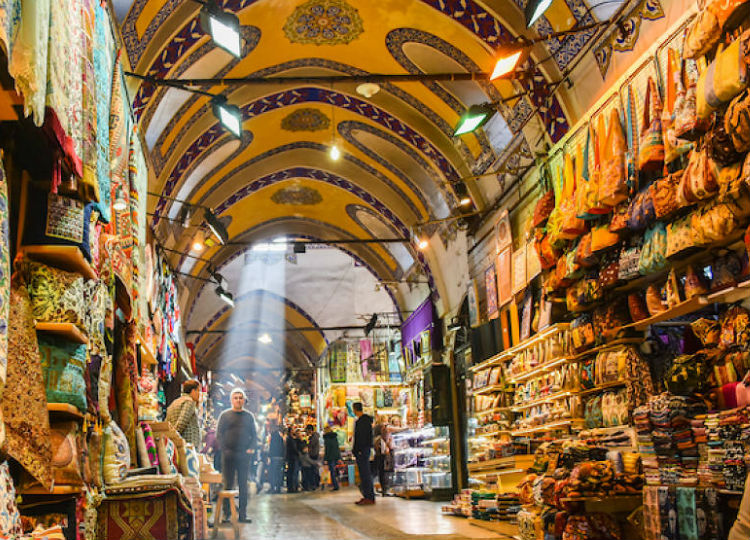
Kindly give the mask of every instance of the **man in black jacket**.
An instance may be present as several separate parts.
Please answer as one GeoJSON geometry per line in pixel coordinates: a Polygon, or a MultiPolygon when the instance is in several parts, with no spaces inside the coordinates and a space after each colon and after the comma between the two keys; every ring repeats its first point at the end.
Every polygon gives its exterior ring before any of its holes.
{"type": "Polygon", "coordinates": [[[366,505],[375,504],[375,497],[370,465],[370,455],[373,444],[372,417],[363,413],[363,408],[360,402],[353,403],[353,411],[357,417],[355,425],[353,446],[352,450],[356,460],[360,478],[360,490],[363,497],[355,504],[362,505],[366,505]]]}
{"type": "Polygon", "coordinates": [[[269,447],[270,465],[270,475],[271,493],[280,493],[284,472],[284,464],[286,451],[285,442],[282,433],[282,428],[276,423],[272,424],[269,447]]]}
{"type": "Polygon", "coordinates": [[[286,443],[286,454],[287,470],[286,474],[287,490],[288,493],[294,493],[298,491],[299,485],[298,481],[299,475],[299,444],[300,442],[295,432],[294,427],[290,426],[288,429],[286,443]]]}
{"type": "Polygon", "coordinates": [[[250,464],[257,442],[257,433],[255,419],[252,413],[243,408],[247,397],[241,388],[234,388],[230,395],[232,407],[222,412],[218,421],[216,437],[222,451],[222,474],[225,489],[233,489],[236,475],[239,492],[239,521],[244,522],[252,521],[246,517],[246,511],[248,495],[248,475],[250,464]]]}

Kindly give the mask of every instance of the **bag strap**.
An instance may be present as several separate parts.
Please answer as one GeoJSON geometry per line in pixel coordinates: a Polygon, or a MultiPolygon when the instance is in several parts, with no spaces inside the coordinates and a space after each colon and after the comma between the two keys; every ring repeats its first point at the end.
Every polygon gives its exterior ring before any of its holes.
{"type": "Polygon", "coordinates": [[[649,77],[646,88],[642,114],[642,123],[640,127],[641,136],[650,128],[651,98],[652,79],[653,78],[649,77]]]}
{"type": "Polygon", "coordinates": [[[584,145],[582,154],[582,158],[581,177],[583,181],[588,182],[590,178],[589,163],[589,148],[591,141],[591,130],[590,125],[587,129],[586,139],[584,145]]]}
{"type": "MultiPolygon", "coordinates": [[[[638,168],[636,165],[637,158],[639,154],[639,141],[635,134],[635,128],[636,124],[635,117],[636,112],[635,97],[632,89],[632,85],[628,85],[626,111],[626,121],[627,143],[629,150],[627,157],[628,186],[631,193],[637,191],[638,187],[638,168]]],[[[648,97],[644,106],[644,110],[648,108],[648,97]]]]}

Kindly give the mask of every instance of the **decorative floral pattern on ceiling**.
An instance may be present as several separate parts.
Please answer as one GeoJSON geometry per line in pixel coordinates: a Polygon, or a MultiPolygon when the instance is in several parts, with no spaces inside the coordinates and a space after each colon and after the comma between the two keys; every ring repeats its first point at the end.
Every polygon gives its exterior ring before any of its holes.
{"type": "Polygon", "coordinates": [[[287,131],[295,132],[302,131],[309,131],[311,132],[325,130],[330,127],[330,119],[322,112],[315,108],[304,107],[291,113],[282,119],[281,128],[287,131]]]}
{"type": "Polygon", "coordinates": [[[297,7],[287,21],[283,28],[286,36],[293,43],[324,45],[334,45],[350,43],[362,34],[363,30],[362,20],[357,10],[342,0],[311,0],[297,7]]]}
{"type": "Polygon", "coordinates": [[[318,190],[304,186],[292,186],[287,188],[283,188],[277,191],[271,196],[271,200],[275,203],[281,205],[308,206],[320,204],[323,200],[323,198],[318,190]]]}

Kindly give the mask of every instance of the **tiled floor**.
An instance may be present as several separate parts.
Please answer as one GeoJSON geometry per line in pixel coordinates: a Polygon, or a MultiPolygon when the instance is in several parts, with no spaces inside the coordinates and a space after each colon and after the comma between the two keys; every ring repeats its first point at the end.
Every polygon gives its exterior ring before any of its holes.
{"type": "MultiPolygon", "coordinates": [[[[471,525],[463,518],[443,516],[440,511],[440,504],[422,500],[406,500],[394,497],[378,498],[375,506],[360,507],[352,503],[359,498],[359,493],[354,487],[335,492],[325,492],[272,495],[265,493],[252,497],[248,507],[248,515],[254,523],[242,525],[241,539],[263,540],[270,539],[299,540],[413,540],[419,539],[452,540],[502,538],[496,534],[471,525]]],[[[234,537],[230,526],[221,526],[218,537],[229,540],[234,537]]]]}

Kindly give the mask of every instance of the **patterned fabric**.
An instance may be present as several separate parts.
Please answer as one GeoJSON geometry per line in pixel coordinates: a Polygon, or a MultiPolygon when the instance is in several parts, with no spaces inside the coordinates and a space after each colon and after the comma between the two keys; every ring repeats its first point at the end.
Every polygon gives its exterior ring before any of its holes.
{"type": "Polygon", "coordinates": [[[113,301],[109,289],[105,283],[100,280],[88,280],[85,285],[88,308],[85,314],[85,325],[89,340],[89,352],[93,355],[102,355],[107,354],[105,342],[105,335],[106,331],[105,324],[107,313],[113,311],[113,301]]]}
{"type": "Polygon", "coordinates": [[[147,300],[147,295],[142,291],[145,291],[145,281],[148,275],[145,267],[146,245],[146,195],[148,183],[148,171],[143,150],[136,132],[132,129],[130,138],[129,161],[129,172],[130,206],[133,230],[132,266],[133,282],[132,293],[134,308],[134,319],[142,323],[149,319],[147,300]]]}
{"type": "Polygon", "coordinates": [[[20,515],[16,503],[16,496],[15,487],[9,471],[7,461],[0,463],[0,531],[4,534],[21,534],[22,532],[20,515]]]}
{"type": "Polygon", "coordinates": [[[6,429],[5,453],[15,459],[45,487],[50,487],[52,479],[50,462],[51,458],[50,430],[43,376],[39,355],[36,332],[34,328],[31,302],[26,289],[21,283],[12,282],[10,293],[10,308],[8,332],[8,359],[6,387],[2,396],[2,408],[6,429]]]}
{"type": "MultiPolygon", "coordinates": [[[[7,181],[4,169],[0,160],[0,395],[1,397],[6,380],[8,346],[7,323],[8,324],[11,265],[9,249],[8,199],[7,190],[7,181]]],[[[0,408],[0,447],[5,437],[5,428],[2,415],[2,411],[0,408]]],[[[0,16],[3,12],[0,7],[0,16]]]]}
{"type": "Polygon", "coordinates": [[[130,448],[130,458],[132,463],[137,463],[136,423],[138,417],[137,412],[137,396],[136,337],[135,323],[131,323],[123,327],[122,341],[123,345],[120,354],[116,361],[115,372],[115,382],[116,396],[119,425],[126,437],[130,448]]]}
{"type": "Polygon", "coordinates": [[[143,430],[138,426],[136,429],[136,439],[138,458],[138,467],[151,467],[148,452],[146,447],[145,438],[143,434],[143,430]]]}
{"type": "Polygon", "coordinates": [[[118,198],[125,200],[125,208],[120,210],[113,210],[112,224],[114,233],[120,236],[125,248],[129,248],[132,242],[132,223],[129,199],[130,190],[128,173],[129,153],[129,115],[125,108],[123,84],[120,60],[121,49],[116,55],[112,80],[112,92],[110,105],[109,126],[109,157],[111,180],[110,193],[113,204],[118,198]]]}
{"type": "Polygon", "coordinates": [[[11,59],[13,46],[21,20],[21,4],[20,0],[4,0],[0,6],[0,43],[7,57],[11,59]]]}
{"type": "Polygon", "coordinates": [[[65,403],[73,405],[83,412],[87,411],[86,388],[84,374],[87,358],[86,346],[73,343],[65,339],[39,334],[38,339],[40,356],[45,382],[47,401],[51,403],[65,403]]]}
{"type": "Polygon", "coordinates": [[[114,421],[110,421],[105,428],[104,437],[103,474],[104,481],[106,485],[111,485],[120,482],[124,477],[131,464],[130,457],[130,451],[126,437],[114,421]]]}
{"type": "Polygon", "coordinates": [[[44,119],[47,77],[47,63],[50,10],[50,0],[22,1],[21,19],[9,66],[9,72],[14,79],[17,88],[24,97],[24,111],[26,116],[32,116],[35,124],[41,126],[44,119]]]}
{"type": "Polygon", "coordinates": [[[167,407],[166,421],[170,423],[182,437],[187,442],[199,448],[201,439],[197,408],[195,403],[189,395],[182,395],[167,407]]]}
{"type": "Polygon", "coordinates": [[[98,150],[96,137],[98,132],[97,123],[98,104],[97,99],[97,82],[94,65],[95,34],[96,30],[94,0],[80,0],[82,17],[79,35],[82,58],[82,102],[82,137],[80,154],[83,166],[83,175],[81,179],[81,195],[86,200],[98,201],[100,197],[97,173],[98,150]]]}
{"type": "MultiPolygon", "coordinates": [[[[79,486],[83,484],[79,463],[76,436],[78,425],[76,421],[71,421],[54,424],[51,428],[51,435],[50,440],[53,451],[51,460],[54,485],[68,485],[79,486]]],[[[22,491],[38,487],[38,483],[27,474],[22,478],[21,487],[22,491]]]]}
{"type": "Polygon", "coordinates": [[[195,447],[191,444],[187,444],[185,447],[186,459],[186,469],[188,476],[198,478],[200,474],[200,465],[198,456],[198,452],[195,447]]]}
{"type": "Polygon", "coordinates": [[[79,274],[59,270],[34,261],[23,260],[19,269],[23,272],[28,288],[28,293],[31,299],[33,308],[32,317],[43,322],[72,323],[85,331],[84,314],[87,310],[84,278],[79,274]]]}
{"type": "Polygon", "coordinates": [[[149,538],[178,539],[185,538],[184,532],[180,535],[180,517],[192,520],[192,515],[179,500],[177,490],[171,489],[160,493],[148,492],[134,495],[130,494],[119,497],[108,496],[99,508],[97,524],[97,538],[106,538],[110,540],[135,540],[143,538],[149,538]]]}
{"type": "Polygon", "coordinates": [[[108,13],[97,1],[95,8],[95,36],[93,61],[96,84],[97,120],[96,142],[97,146],[97,178],[99,193],[98,209],[104,221],[109,222],[111,217],[110,198],[109,132],[109,123],[113,68],[113,54],[114,48],[108,13]]]}
{"type": "Polygon", "coordinates": [[[98,488],[103,488],[103,482],[102,460],[103,456],[103,434],[100,426],[96,425],[88,438],[89,461],[91,470],[91,474],[94,486],[98,488]]]}
{"type": "Polygon", "coordinates": [[[159,466],[158,452],[151,428],[149,424],[145,422],[140,422],[140,426],[143,432],[150,466],[159,466]]]}

